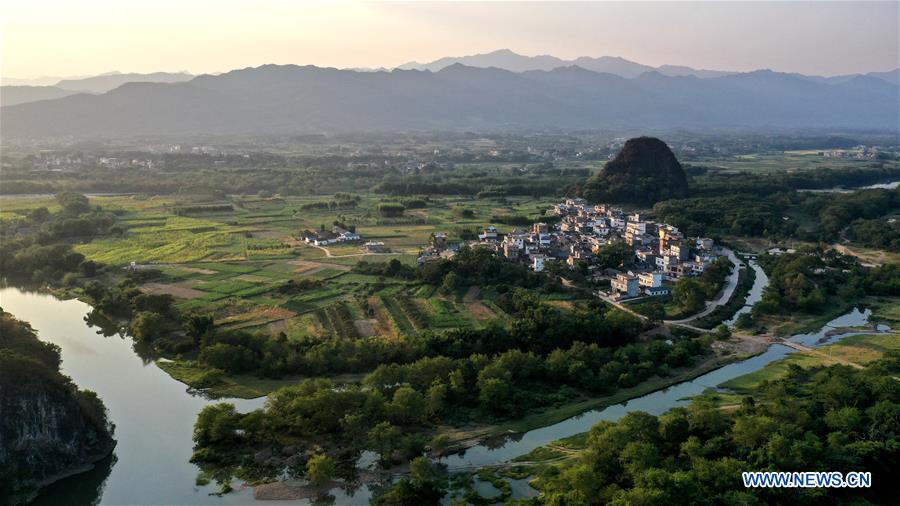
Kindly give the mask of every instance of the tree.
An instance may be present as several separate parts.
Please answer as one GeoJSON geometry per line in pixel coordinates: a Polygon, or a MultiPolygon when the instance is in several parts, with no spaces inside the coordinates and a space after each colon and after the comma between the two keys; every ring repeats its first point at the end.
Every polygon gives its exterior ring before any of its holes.
{"type": "Polygon", "coordinates": [[[312,484],[318,487],[321,487],[330,481],[334,475],[336,467],[333,458],[325,454],[316,454],[309,459],[306,465],[306,471],[307,477],[312,484]]]}
{"type": "Polygon", "coordinates": [[[46,221],[51,217],[51,213],[49,211],[46,207],[41,207],[32,210],[29,214],[28,217],[29,220],[35,223],[42,223],[46,221]]]}
{"type": "Polygon", "coordinates": [[[142,311],[154,312],[163,315],[172,315],[174,299],[172,295],[168,294],[149,294],[143,293],[132,298],[132,304],[133,310],[137,312],[142,311]]]}
{"type": "Polygon", "coordinates": [[[142,311],[137,313],[131,322],[129,330],[133,337],[139,341],[145,342],[149,342],[159,336],[165,321],[164,317],[158,313],[146,311],[142,311]]]}
{"type": "Polygon", "coordinates": [[[446,295],[452,295],[456,291],[460,284],[459,278],[455,272],[450,272],[444,276],[443,281],[439,289],[439,293],[446,295]]]}
{"type": "Polygon", "coordinates": [[[214,319],[211,315],[190,314],[185,321],[185,330],[188,336],[193,340],[194,344],[199,346],[203,339],[211,334],[214,328],[214,319]]]}
{"type": "Polygon", "coordinates": [[[739,315],[735,322],[735,327],[742,329],[748,329],[752,328],[755,322],[752,313],[748,312],[739,315]]]}
{"type": "Polygon", "coordinates": [[[615,242],[601,247],[596,255],[597,265],[601,268],[617,268],[632,263],[634,259],[634,253],[631,246],[623,242],[615,242]]]}
{"type": "Polygon", "coordinates": [[[216,343],[203,348],[199,357],[200,361],[208,365],[225,371],[229,373],[238,373],[253,369],[256,364],[252,351],[244,346],[228,344],[229,343],[216,343]]]}
{"type": "Polygon", "coordinates": [[[408,386],[402,386],[395,391],[392,401],[389,406],[389,411],[393,420],[402,425],[408,425],[419,421],[425,416],[425,400],[423,396],[414,389],[408,386]]]}
{"type": "Polygon", "coordinates": [[[704,308],[705,292],[702,285],[698,282],[689,278],[681,278],[675,285],[672,292],[672,297],[683,313],[688,314],[696,312],[704,308]]]}
{"type": "Polygon", "coordinates": [[[425,397],[425,410],[428,415],[433,417],[439,414],[444,408],[446,398],[448,389],[444,383],[440,382],[436,382],[430,386],[425,397]]]}
{"type": "Polygon", "coordinates": [[[659,322],[665,319],[666,313],[664,305],[658,301],[652,301],[643,305],[641,312],[646,316],[653,322],[659,322]]]}
{"type": "Polygon", "coordinates": [[[391,461],[403,435],[401,430],[387,421],[378,424],[369,431],[368,436],[370,448],[378,453],[383,464],[387,464],[391,461]]]}
{"type": "Polygon", "coordinates": [[[198,415],[193,430],[193,440],[199,446],[204,446],[221,442],[230,441],[235,437],[239,422],[239,415],[232,403],[219,403],[204,407],[198,415]]]}
{"type": "Polygon", "coordinates": [[[438,434],[432,438],[428,446],[430,450],[433,454],[440,455],[446,450],[449,443],[449,436],[446,434],[438,434]]]}
{"type": "Polygon", "coordinates": [[[65,214],[78,215],[90,211],[89,199],[84,195],[73,192],[63,192],[56,195],[56,199],[65,214]]]}
{"type": "Polygon", "coordinates": [[[418,457],[410,462],[410,476],[401,478],[398,482],[381,496],[374,499],[373,504],[380,505],[437,505],[445,494],[440,483],[440,474],[436,466],[426,457],[418,457]]]}
{"type": "Polygon", "coordinates": [[[479,393],[479,400],[484,408],[501,413],[505,413],[511,411],[511,403],[514,391],[512,386],[509,381],[498,378],[486,378],[478,381],[479,393]]]}

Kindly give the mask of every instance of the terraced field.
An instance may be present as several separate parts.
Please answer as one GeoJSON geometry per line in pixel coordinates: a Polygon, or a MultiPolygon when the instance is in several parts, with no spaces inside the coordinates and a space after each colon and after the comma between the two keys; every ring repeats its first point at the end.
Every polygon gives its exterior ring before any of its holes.
{"type": "MultiPolygon", "coordinates": [[[[408,210],[403,217],[387,218],[377,215],[376,207],[385,197],[363,194],[354,209],[311,209],[308,204],[331,200],[332,196],[293,198],[231,197],[227,200],[197,202],[191,197],[157,197],[135,196],[91,197],[91,203],[114,213],[118,233],[75,243],[75,250],[98,262],[120,268],[152,269],[162,274],[141,287],[147,292],[175,296],[180,310],[208,312],[225,328],[283,332],[292,340],[315,334],[354,338],[375,334],[399,336],[429,329],[472,328],[505,314],[476,292],[449,297],[436,295],[434,286],[372,276],[351,271],[358,261],[385,262],[395,258],[410,265],[433,233],[446,232],[452,237],[475,232],[491,223],[504,231],[513,227],[490,221],[493,216],[514,214],[538,219],[550,201],[515,197],[503,202],[460,197],[429,199],[426,208],[408,210]],[[335,222],[354,227],[364,240],[381,241],[388,249],[388,254],[367,254],[358,242],[316,248],[297,239],[300,230],[329,228],[335,222]],[[289,281],[310,283],[302,291],[281,291],[289,281]],[[472,212],[461,214],[460,207],[472,212]]],[[[3,198],[3,212],[15,216],[43,206],[53,209],[58,207],[52,196],[3,198]]]]}

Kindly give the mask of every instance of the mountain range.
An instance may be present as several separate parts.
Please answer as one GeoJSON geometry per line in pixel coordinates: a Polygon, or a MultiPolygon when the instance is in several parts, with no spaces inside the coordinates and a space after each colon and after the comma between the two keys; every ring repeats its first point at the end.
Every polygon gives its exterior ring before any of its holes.
{"type": "Polygon", "coordinates": [[[183,72],[176,73],[158,72],[145,74],[112,72],[95,76],[64,78],[51,78],[47,77],[30,80],[26,79],[4,79],[4,84],[0,89],[0,105],[12,105],[43,100],[58,98],[79,93],[91,93],[95,94],[104,93],[129,82],[143,82],[166,83],[183,82],[192,79],[193,75],[183,72]]]}
{"type": "Polygon", "coordinates": [[[699,70],[684,66],[666,65],[655,67],[638,63],[619,57],[608,56],[594,57],[580,57],[570,61],[549,55],[527,56],[516,53],[508,49],[501,49],[489,53],[458,57],[446,57],[427,63],[410,62],[397,67],[406,70],[425,70],[438,71],[448,66],[459,63],[468,66],[483,68],[495,67],[516,72],[539,70],[549,71],[557,68],[575,65],[588,70],[603,73],[608,73],[627,78],[633,78],[647,72],[656,71],[669,76],[686,76],[691,75],[702,78],[717,77],[737,73],[733,72],[712,70],[699,70]]]}
{"type": "Polygon", "coordinates": [[[448,130],[529,130],[551,128],[590,128],[833,127],[900,130],[900,87],[879,77],[858,75],[842,79],[810,77],[764,70],[702,78],[695,76],[668,76],[655,69],[631,78],[572,65],[545,70],[513,71],[494,67],[483,68],[454,63],[437,71],[425,70],[361,71],[293,65],[267,65],[230,71],[219,75],[202,75],[185,82],[167,83],[132,82],[98,95],[83,94],[1,107],[0,120],[4,137],[180,135],[189,134],[286,134],[335,131],[448,130]]]}
{"type": "MultiPolygon", "coordinates": [[[[664,75],[673,77],[694,76],[700,78],[720,77],[740,73],[735,71],[697,69],[687,66],[667,64],[655,67],[635,62],[619,57],[608,56],[596,57],[580,57],[568,60],[549,55],[527,56],[516,53],[508,49],[501,49],[488,53],[457,57],[446,57],[427,63],[410,62],[399,66],[400,69],[438,71],[450,65],[458,63],[468,66],[484,68],[493,67],[519,72],[534,70],[551,70],[561,67],[573,65],[596,72],[613,74],[627,78],[637,77],[644,73],[656,71],[664,75]]],[[[877,78],[900,85],[900,68],[884,72],[872,72],[863,75],[877,78]]],[[[827,77],[812,75],[794,74],[792,75],[816,81],[833,82],[841,82],[862,74],[850,74],[827,77]]]]}

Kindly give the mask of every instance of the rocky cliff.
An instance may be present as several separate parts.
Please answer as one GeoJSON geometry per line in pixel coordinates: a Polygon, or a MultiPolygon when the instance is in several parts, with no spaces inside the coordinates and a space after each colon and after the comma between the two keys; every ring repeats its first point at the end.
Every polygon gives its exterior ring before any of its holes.
{"type": "Polygon", "coordinates": [[[0,504],[14,504],[25,502],[34,496],[39,488],[63,477],[90,469],[94,463],[108,455],[115,445],[112,435],[113,428],[107,417],[104,405],[94,392],[78,389],[70,379],[59,372],[60,358],[58,347],[39,340],[29,325],[0,310],[0,504]]]}
{"type": "Polygon", "coordinates": [[[606,164],[603,170],[586,181],[583,191],[584,196],[590,200],[614,203],[624,203],[640,205],[651,205],[661,200],[685,197],[688,191],[687,177],[681,165],[665,142],[653,137],[640,137],[628,140],[615,158],[606,164]]]}

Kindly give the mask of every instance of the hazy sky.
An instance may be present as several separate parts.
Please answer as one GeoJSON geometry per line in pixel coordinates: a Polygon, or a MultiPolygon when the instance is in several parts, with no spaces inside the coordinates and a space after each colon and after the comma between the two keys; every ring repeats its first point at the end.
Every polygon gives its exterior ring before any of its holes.
{"type": "Polygon", "coordinates": [[[2,52],[0,71],[4,77],[66,76],[95,74],[109,71],[138,72],[186,70],[195,73],[216,72],[268,63],[289,63],[341,67],[391,67],[412,60],[422,61],[507,48],[525,54],[551,54],[565,58],[611,55],[653,65],[666,63],[725,70],[770,69],[827,75],[886,70],[900,66],[900,2],[748,3],[725,2],[521,3],[400,3],[306,2],[283,0],[4,0],[0,9],[2,52]]]}

